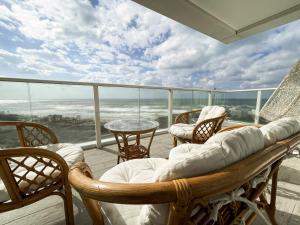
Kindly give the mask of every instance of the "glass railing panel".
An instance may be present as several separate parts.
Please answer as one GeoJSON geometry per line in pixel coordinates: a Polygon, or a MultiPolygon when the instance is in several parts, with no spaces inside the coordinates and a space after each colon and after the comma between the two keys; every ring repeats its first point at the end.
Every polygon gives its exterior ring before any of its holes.
{"type": "Polygon", "coordinates": [[[179,114],[187,111],[191,111],[193,108],[193,93],[192,91],[174,90],[173,93],[173,122],[174,122],[177,115],[179,114]]]}
{"type": "Polygon", "coordinates": [[[213,95],[213,105],[220,105],[225,107],[230,116],[229,120],[231,120],[243,122],[254,123],[256,106],[257,95],[257,91],[243,91],[239,92],[215,92],[213,95]]]}
{"type": "Polygon", "coordinates": [[[101,139],[106,139],[112,137],[111,132],[104,128],[105,123],[113,120],[122,119],[139,119],[139,89],[137,88],[110,87],[100,87],[100,107],[101,129],[101,139]]]}
{"type": "Polygon", "coordinates": [[[93,88],[88,86],[72,85],[50,84],[44,84],[30,83],[30,91],[33,121],[46,125],[52,129],[58,137],[60,142],[82,143],[91,141],[95,141],[94,105],[93,96],[93,88]]]}
{"type": "MultiPolygon", "coordinates": [[[[29,121],[31,120],[31,116],[30,103],[28,95],[28,87],[27,83],[5,82],[0,82],[0,121],[15,121],[20,120],[29,121]]],[[[0,148],[4,148],[15,147],[20,146],[17,135],[16,129],[13,127],[8,127],[0,127],[0,148]]]]}
{"type": "Polygon", "coordinates": [[[166,90],[150,89],[140,89],[140,117],[144,119],[154,120],[158,122],[159,122],[160,126],[158,127],[161,129],[168,128],[168,91],[166,90]]]}
{"type": "MultiPolygon", "coordinates": [[[[208,105],[208,92],[200,91],[193,91],[192,94],[193,94],[192,99],[192,110],[198,109],[202,109],[204,107],[208,105]]],[[[192,123],[195,123],[198,119],[200,112],[199,113],[197,112],[198,113],[193,113],[191,120],[192,123]]]]}
{"type": "Polygon", "coordinates": [[[208,92],[200,91],[194,91],[192,92],[193,94],[193,98],[192,96],[193,101],[192,106],[193,109],[200,109],[208,105],[208,92]]]}

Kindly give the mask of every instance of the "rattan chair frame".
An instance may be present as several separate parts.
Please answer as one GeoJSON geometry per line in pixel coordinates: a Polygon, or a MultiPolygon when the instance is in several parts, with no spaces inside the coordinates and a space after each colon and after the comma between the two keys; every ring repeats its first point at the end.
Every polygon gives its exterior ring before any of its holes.
{"type": "Polygon", "coordinates": [[[22,121],[0,121],[0,127],[7,126],[11,126],[16,128],[19,140],[19,142],[20,146],[25,147],[35,147],[43,145],[51,144],[55,144],[58,143],[58,139],[54,132],[49,128],[45,126],[38,123],[22,121]]]}
{"type": "MultiPolygon", "coordinates": [[[[173,143],[174,147],[176,147],[178,142],[179,141],[183,143],[193,143],[202,144],[206,142],[214,133],[216,133],[221,130],[222,126],[222,124],[228,115],[227,111],[221,115],[221,116],[213,118],[208,119],[196,124],[193,130],[191,139],[183,138],[173,135],[173,143]]],[[[190,123],[191,116],[196,113],[201,113],[202,109],[198,109],[179,114],[175,119],[175,124],[179,123],[183,123],[188,124],[190,123]]]]}
{"type": "MultiPolygon", "coordinates": [[[[243,187],[247,189],[246,198],[256,204],[261,210],[264,209],[273,225],[278,225],[275,218],[276,206],[277,180],[279,166],[288,152],[300,143],[300,132],[291,137],[259,151],[245,159],[223,169],[201,176],[164,182],[137,184],[129,184],[102,182],[93,178],[92,173],[87,164],[83,163],[76,164],[70,169],[69,176],[69,181],[74,188],[79,192],[92,220],[95,225],[104,225],[103,216],[99,207],[99,201],[121,204],[155,204],[170,203],[168,225],[195,225],[212,224],[205,215],[200,221],[196,221],[195,215],[191,216],[193,210],[198,207],[205,212],[209,212],[210,208],[209,203],[211,199],[217,198],[226,193],[230,193],[238,188],[243,187]],[[253,188],[249,184],[250,181],[271,165],[271,171],[266,181],[253,188]],[[271,200],[268,202],[264,196],[264,192],[270,180],[272,180],[271,191],[271,200]]],[[[256,216],[255,212],[249,214],[249,210],[248,205],[235,203],[229,204],[222,207],[218,214],[218,222],[213,224],[226,225],[232,225],[243,219],[247,225],[252,224],[256,216]]]]}
{"type": "Polygon", "coordinates": [[[74,220],[71,188],[68,181],[68,176],[69,168],[64,159],[56,153],[43,149],[28,147],[23,147],[19,148],[0,150],[0,176],[9,194],[11,200],[0,203],[0,213],[19,208],[29,205],[51,195],[58,195],[64,200],[64,204],[66,224],[74,225],[74,220]],[[17,167],[22,167],[37,175],[34,179],[31,180],[26,176],[27,172],[21,177],[14,172],[17,170],[10,166],[9,162],[17,163],[17,167]],[[29,169],[26,165],[25,160],[32,157],[42,163],[43,169],[38,171],[33,164],[29,169]],[[36,184],[36,191],[30,191],[20,187],[20,181],[26,181],[29,185],[36,184]],[[36,183],[37,176],[41,177],[42,175],[47,183],[44,182],[36,183]],[[51,168],[52,172],[48,175],[43,172],[46,168],[51,168]],[[55,170],[59,174],[55,177],[51,176],[55,170]],[[19,158],[23,156],[23,160],[19,161],[15,158],[19,158]]]}

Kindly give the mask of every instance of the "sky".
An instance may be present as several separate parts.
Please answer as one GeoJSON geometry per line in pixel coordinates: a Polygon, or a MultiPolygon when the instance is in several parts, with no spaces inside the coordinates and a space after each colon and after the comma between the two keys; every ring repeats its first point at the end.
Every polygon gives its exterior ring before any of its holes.
{"type": "Polygon", "coordinates": [[[83,81],[110,83],[153,85],[162,86],[227,89],[236,89],[276,87],[292,66],[300,57],[300,24],[299,20],[227,45],[198,32],[129,0],[23,0],[0,0],[0,76],[41,79],[83,81]]]}

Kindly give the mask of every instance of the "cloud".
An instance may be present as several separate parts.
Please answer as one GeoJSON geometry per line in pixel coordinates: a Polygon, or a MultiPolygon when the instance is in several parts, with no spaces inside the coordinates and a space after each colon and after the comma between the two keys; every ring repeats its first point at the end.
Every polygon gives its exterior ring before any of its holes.
{"type": "Polygon", "coordinates": [[[129,0],[112,0],[96,1],[82,0],[68,0],[64,1],[56,0],[27,0],[23,1],[13,0],[5,0],[0,5],[0,73],[36,78],[63,79],[116,83],[207,88],[246,88],[275,87],[299,57],[300,47],[300,20],[286,25],[228,45],[223,44],[209,37],[143,7],[129,0]]]}

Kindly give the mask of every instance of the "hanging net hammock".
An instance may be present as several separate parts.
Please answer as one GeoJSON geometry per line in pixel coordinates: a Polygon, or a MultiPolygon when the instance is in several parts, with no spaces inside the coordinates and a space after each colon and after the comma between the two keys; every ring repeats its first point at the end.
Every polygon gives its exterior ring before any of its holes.
{"type": "Polygon", "coordinates": [[[263,107],[260,112],[260,117],[262,122],[267,121],[272,121],[278,119],[282,117],[297,117],[300,121],[300,59],[293,67],[283,80],[279,86],[274,92],[267,102],[263,107]]]}

